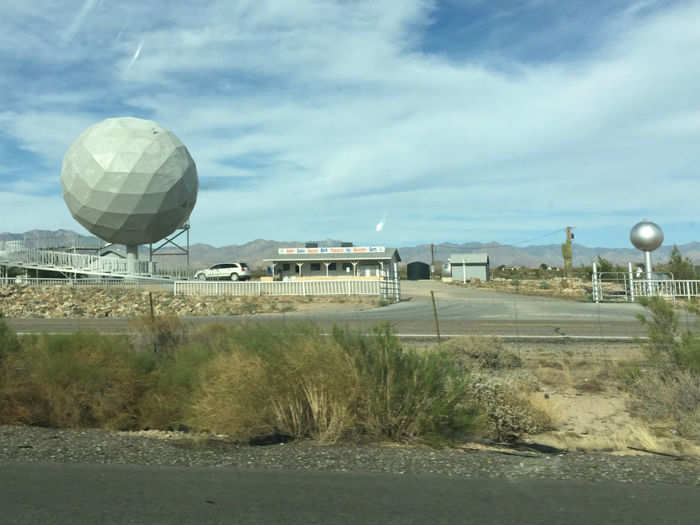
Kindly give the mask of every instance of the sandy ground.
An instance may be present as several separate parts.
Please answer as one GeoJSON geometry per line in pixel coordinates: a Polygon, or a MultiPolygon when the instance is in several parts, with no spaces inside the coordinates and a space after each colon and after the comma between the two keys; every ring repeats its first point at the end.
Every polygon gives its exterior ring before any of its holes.
{"type": "Polygon", "coordinates": [[[631,409],[630,395],[622,388],[618,373],[623,366],[644,359],[643,353],[639,345],[630,343],[505,343],[506,348],[520,355],[523,360],[525,369],[536,378],[537,388],[528,396],[533,404],[548,413],[554,422],[555,430],[529,437],[534,441],[566,449],[601,450],[621,454],[643,454],[629,447],[682,455],[700,456],[700,442],[680,438],[669,423],[661,421],[651,424],[636,416],[631,409]]]}

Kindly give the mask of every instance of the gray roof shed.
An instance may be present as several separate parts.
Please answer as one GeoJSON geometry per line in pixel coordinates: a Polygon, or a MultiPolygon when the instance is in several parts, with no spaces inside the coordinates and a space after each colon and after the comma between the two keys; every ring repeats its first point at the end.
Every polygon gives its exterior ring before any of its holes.
{"type": "Polygon", "coordinates": [[[458,253],[456,254],[452,254],[447,260],[452,264],[460,264],[464,261],[465,264],[482,264],[487,265],[489,262],[488,253],[468,253],[462,254],[458,253]]]}

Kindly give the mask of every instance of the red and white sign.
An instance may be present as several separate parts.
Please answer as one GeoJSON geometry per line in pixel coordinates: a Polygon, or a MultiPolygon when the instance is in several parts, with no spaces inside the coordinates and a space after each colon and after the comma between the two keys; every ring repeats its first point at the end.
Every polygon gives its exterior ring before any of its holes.
{"type": "Polygon", "coordinates": [[[367,246],[363,247],[357,246],[359,247],[330,247],[308,248],[278,248],[278,254],[297,254],[301,255],[306,254],[354,254],[377,253],[385,253],[385,247],[367,246]]]}

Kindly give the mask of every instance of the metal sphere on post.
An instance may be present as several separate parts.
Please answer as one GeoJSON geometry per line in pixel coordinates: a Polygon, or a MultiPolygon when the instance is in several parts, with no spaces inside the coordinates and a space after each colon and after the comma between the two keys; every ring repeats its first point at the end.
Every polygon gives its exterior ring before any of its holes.
{"type": "Polygon", "coordinates": [[[127,245],[127,271],[131,274],[140,273],[138,267],[138,246],[161,240],[186,223],[196,203],[198,188],[198,179],[196,166],[186,147],[174,134],[153,121],[129,117],[107,119],[87,128],[70,146],[64,157],[61,175],[63,197],[73,217],[90,232],[107,242],[127,245]]]}
{"type": "Polygon", "coordinates": [[[660,247],[664,239],[664,235],[662,229],[656,223],[645,220],[638,223],[631,229],[630,236],[631,243],[638,249],[645,253],[645,261],[646,279],[651,281],[652,273],[651,252],[660,247]]]}

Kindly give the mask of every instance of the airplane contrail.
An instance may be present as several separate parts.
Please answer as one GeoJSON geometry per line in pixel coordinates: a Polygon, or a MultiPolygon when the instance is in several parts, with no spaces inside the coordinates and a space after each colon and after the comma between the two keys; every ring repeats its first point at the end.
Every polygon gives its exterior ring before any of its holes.
{"type": "Polygon", "coordinates": [[[126,71],[129,71],[139,57],[140,56],[144,41],[142,40],[141,40],[131,60],[126,69],[126,71]]]}
{"type": "Polygon", "coordinates": [[[80,10],[69,27],[65,32],[62,39],[66,42],[70,42],[83,24],[86,17],[94,8],[98,0],[85,0],[80,10]]]}

